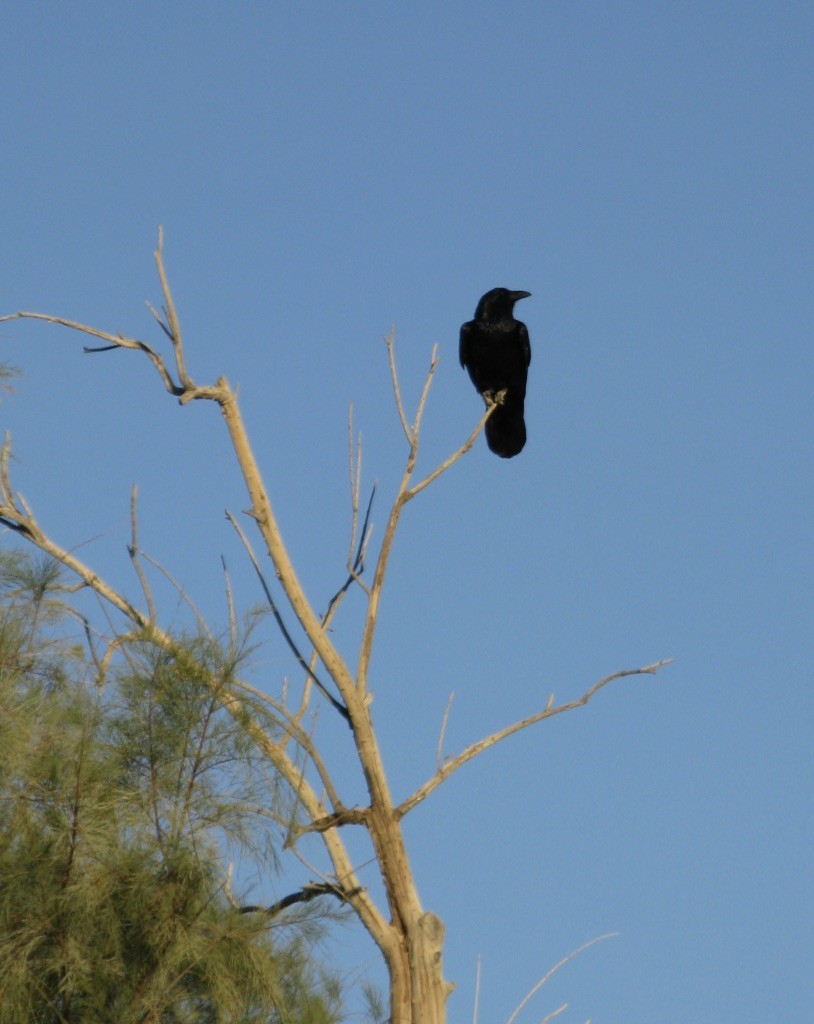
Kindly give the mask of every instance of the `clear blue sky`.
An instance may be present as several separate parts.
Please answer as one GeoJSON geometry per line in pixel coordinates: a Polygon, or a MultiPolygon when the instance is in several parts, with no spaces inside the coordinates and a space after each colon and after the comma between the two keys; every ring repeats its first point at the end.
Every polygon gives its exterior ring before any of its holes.
{"type": "MultiPolygon", "coordinates": [[[[661,675],[618,682],[588,707],[507,742],[461,772],[406,821],[421,898],[447,922],[445,974],[457,983],[449,1020],[471,1020],[476,957],[482,955],[481,1022],[504,1022],[527,989],[565,953],[603,931],[622,933],[570,963],[523,1015],[529,1024],[568,1000],[563,1022],[805,1021],[814,1001],[812,697],[812,389],[814,9],[807,4],[391,3],[10,5],[3,15],[0,312],[36,308],[160,342],[143,302],[160,300],[150,258],[160,222],[193,375],[203,383],[222,373],[241,386],[242,406],[292,553],[318,606],[341,580],[347,534],[346,411],[350,399],[365,440],[366,482],[380,481],[376,538],[405,453],[390,394],[382,335],[395,323],[405,399],[413,404],[434,343],[442,357],[425,422],[424,465],[429,468],[465,438],[481,406],[457,359],[457,332],[483,292],[498,284],[534,293],[521,307],[532,338],[527,450],[505,463],[479,445],[452,473],[410,506],[394,557],[374,665],[375,713],[395,794],[404,796],[433,771],[439,722],[454,689],[446,753],[544,705],[550,691],[570,699],[606,673],[674,656],[661,675]]],[[[140,483],[142,544],[176,573],[213,620],[225,619],[219,555],[228,557],[244,607],[260,598],[222,511],[246,505],[214,407],[177,408],[143,362],[124,352],[83,358],[80,339],[54,328],[16,322],[1,328],[2,356],[24,371],[17,393],[1,407],[16,444],[15,481],[47,528],[135,597],[126,557],[129,485],[140,483]]],[[[270,627],[255,678],[272,688],[294,668],[270,627]]],[[[346,930],[342,958],[354,978],[375,960],[368,942],[346,930]]],[[[354,651],[354,607],[337,627],[337,643],[354,651]]]]}

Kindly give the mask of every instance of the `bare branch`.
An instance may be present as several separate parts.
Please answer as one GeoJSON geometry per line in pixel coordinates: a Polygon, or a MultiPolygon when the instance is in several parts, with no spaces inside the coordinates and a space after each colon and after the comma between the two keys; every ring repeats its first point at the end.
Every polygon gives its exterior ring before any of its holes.
{"type": "Polygon", "coordinates": [[[368,808],[350,808],[342,807],[340,810],[315,820],[309,824],[298,828],[295,840],[300,834],[313,833],[321,833],[347,824],[360,825],[368,825],[370,815],[368,808]]]}
{"type": "MultiPolygon", "coordinates": [[[[354,581],[369,595],[370,589],[361,577],[365,567],[364,561],[370,536],[369,522],[376,489],[374,484],[367,506],[362,528],[355,554],[351,548],[347,562],[349,575],[336,593],[331,598],[321,620],[321,627],[323,631],[328,629],[341,604],[343,598],[354,581]]],[[[309,660],[308,671],[299,709],[296,718],[301,719],[308,707],[310,695],[310,682],[314,677],[318,655],[315,647],[309,660]]],[[[358,510],[354,509],[354,519],[358,510]]],[[[356,523],[352,529],[356,531],[356,523]]]]}
{"type": "Polygon", "coordinates": [[[331,777],[312,739],[295,716],[290,712],[282,701],[278,701],[243,680],[233,679],[233,685],[270,710],[271,716],[275,724],[295,742],[310,760],[314,766],[334,811],[341,814],[345,813],[345,807],[334,787],[331,777]]]}
{"type": "Polygon", "coordinates": [[[361,485],[362,447],[362,436],[360,432],[356,446],[356,456],[354,460],[353,423],[353,407],[352,402],[349,407],[348,436],[349,476],[351,497],[352,517],[351,533],[346,564],[350,578],[340,591],[340,595],[354,580],[369,595],[370,590],[360,577],[364,567],[363,563],[370,534],[369,521],[376,486],[374,482],[360,536],[358,532],[359,520],[359,500],[361,485]]]}
{"type": "MultiPolygon", "coordinates": [[[[509,1018],[506,1024],[513,1024],[524,1007],[542,986],[562,967],[582,952],[595,944],[610,938],[618,936],[618,931],[601,935],[590,940],[574,950],[562,959],[541,978],[523,999],[509,1018]]],[[[545,1019],[549,1020],[564,1008],[564,1006],[545,1019]]]]}
{"type": "Polygon", "coordinates": [[[8,465],[11,451],[11,432],[6,430],[4,442],[0,451],[0,498],[3,506],[13,510],[14,507],[14,498],[10,482],[8,465]]]}
{"type": "Polygon", "coordinates": [[[432,483],[471,449],[497,405],[493,402],[488,407],[469,437],[459,449],[450,456],[426,477],[406,492],[405,501],[409,501],[425,488],[432,483]]]}
{"type": "Polygon", "coordinates": [[[256,913],[261,913],[269,917],[273,917],[289,907],[298,903],[309,902],[318,896],[328,894],[334,896],[345,903],[351,894],[347,893],[339,886],[335,884],[310,882],[297,891],[278,901],[269,907],[253,906],[243,906],[238,909],[241,914],[256,913]]]}
{"type": "Polygon", "coordinates": [[[80,620],[82,624],[88,650],[96,672],[97,685],[101,684],[103,675],[102,668],[102,662],[97,653],[90,625],[87,619],[79,613],[75,613],[80,620]]]}
{"type": "MultiPolygon", "coordinates": [[[[59,546],[43,533],[26,505],[23,512],[6,498],[11,492],[7,470],[10,442],[9,437],[0,455],[0,474],[3,492],[0,508],[0,521],[23,533],[37,547],[61,563],[99,596],[101,600],[122,613],[155,643],[170,653],[182,653],[172,638],[72,554],[59,546]]],[[[266,734],[252,718],[247,719],[245,706],[232,692],[220,690],[219,695],[225,709],[243,723],[258,746],[294,792],[311,820],[317,821],[324,817],[324,811],[318,798],[296,765],[266,734]]],[[[335,828],[328,828],[322,836],[338,878],[348,880],[349,899],[365,927],[381,950],[391,950],[394,939],[390,927],[364,889],[359,886],[346,850],[335,828]]],[[[321,763],[315,762],[319,772],[321,763]]],[[[116,648],[112,643],[109,652],[116,648]]]]}
{"type": "Polygon", "coordinates": [[[155,606],[151,589],[139,561],[137,510],[137,503],[138,487],[134,483],[131,490],[131,543],[128,547],[128,551],[132,564],[137,575],[147,602],[149,619],[151,623],[156,621],[155,606]]]}
{"type": "Polygon", "coordinates": [[[256,556],[245,533],[231,512],[227,511],[226,516],[238,534],[245,548],[263,589],[272,613],[283,636],[301,668],[306,672],[323,695],[342,716],[346,721],[350,721],[348,709],[335,698],[322,683],[309,666],[300,652],[293,638],[287,628],[277,607],[256,556]]]}
{"type": "Polygon", "coordinates": [[[225,558],[221,555],[221,560],[224,574],[224,578],[229,626],[230,647],[233,652],[237,647],[237,620],[232,585],[225,558]]]}
{"type": "Polygon", "coordinates": [[[397,409],[403,430],[408,443],[412,446],[415,442],[415,438],[407,421],[401,397],[394,352],[395,332],[392,327],[390,334],[384,337],[388,352],[388,358],[392,382],[397,409]]]}
{"type": "Polygon", "coordinates": [[[357,582],[369,595],[370,589],[361,579],[361,575],[364,571],[364,562],[369,534],[369,523],[376,491],[375,484],[369,498],[355,554],[348,561],[348,567],[349,575],[341,587],[331,598],[322,621],[323,630],[328,627],[343,597],[353,582],[357,582]]]}
{"type": "MultiPolygon", "coordinates": [[[[80,323],[33,313],[32,318],[60,324],[101,339],[114,347],[138,349],[149,356],[168,391],[184,404],[199,399],[216,401],[221,411],[251,500],[250,515],[255,519],[291,607],[343,698],[375,814],[371,823],[371,837],[380,859],[385,848],[402,849],[401,835],[392,815],[393,806],[365,701],[360,701],[352,674],[322,626],[303,589],[286,548],[242,420],[237,398],[224,376],[212,386],[196,387],[186,373],[173,300],[163,275],[164,310],[176,355],[181,383],[176,385],[159,355],[142,342],[101,332],[80,323]]],[[[66,566],[107,605],[120,611],[156,644],[184,656],[177,644],[142,612],[68,552],[60,548],[41,531],[21,496],[14,497],[9,486],[0,519],[66,566]]],[[[346,883],[354,909],[391,966],[399,961],[400,940],[392,923],[388,923],[364,891],[353,882],[353,868],[335,827],[321,834],[337,878],[346,883]]],[[[324,815],[320,799],[307,782],[298,766],[251,720],[246,724],[259,746],[295,793],[312,821],[324,815]]],[[[409,901],[416,899],[410,878],[397,880],[384,875],[391,912],[404,921],[409,901]]],[[[219,693],[226,709],[241,720],[246,716],[235,696],[222,689],[219,693]]],[[[161,278],[163,269],[160,237],[156,263],[161,278]]],[[[364,537],[360,549],[363,555],[368,537],[364,537]]],[[[13,319],[27,314],[21,313],[3,319],[13,319]]]]}
{"type": "Polygon", "coordinates": [[[11,440],[8,434],[2,452],[0,476],[2,480],[2,499],[0,503],[0,522],[25,536],[41,550],[63,564],[104,599],[109,604],[116,608],[141,629],[151,629],[150,619],[101,579],[71,553],[55,544],[42,532],[22,494],[13,495],[9,481],[8,462],[11,440]]]}
{"type": "Polygon", "coordinates": [[[353,405],[351,401],[348,412],[348,463],[352,516],[351,534],[347,559],[348,569],[351,565],[356,544],[357,529],[358,525],[359,497],[361,478],[361,466],[362,438],[360,432],[356,449],[356,458],[354,461],[353,412],[353,405]]]}
{"type": "Polygon", "coordinates": [[[437,352],[438,348],[437,344],[433,346],[431,356],[430,365],[419,400],[416,413],[411,432],[413,446],[417,445],[424,409],[436,368],[438,364],[437,352]]]}
{"type": "Polygon", "coordinates": [[[392,332],[386,339],[399,412],[410,446],[406,463],[399,486],[390,511],[377,561],[373,582],[370,590],[357,667],[356,685],[360,696],[365,694],[367,683],[367,673],[371,656],[381,594],[394,538],[402,510],[408,499],[407,494],[417,458],[421,423],[424,407],[437,363],[437,345],[433,348],[430,367],[423,387],[412,430],[407,425],[398,388],[393,350],[395,337],[392,332]]]}
{"type": "Polygon", "coordinates": [[[173,345],[179,378],[185,391],[193,390],[195,385],[187,373],[185,366],[182,339],[180,325],[163,263],[163,228],[159,226],[158,237],[158,244],[154,254],[154,258],[164,298],[164,310],[167,320],[169,329],[164,331],[168,334],[173,345]]]}
{"type": "Polygon", "coordinates": [[[439,476],[470,449],[494,408],[494,404],[489,406],[473,432],[463,445],[426,478],[414,487],[409,488],[417,459],[421,424],[429,391],[438,362],[437,355],[437,345],[433,348],[430,365],[422,390],[412,428],[408,427],[401,400],[395,368],[394,337],[392,333],[386,338],[397,403],[405,432],[411,445],[404,471],[386,525],[372,584],[368,594],[368,605],[358,660],[356,685],[360,694],[364,695],[367,685],[367,675],[378,616],[379,602],[395,534],[404,505],[439,476]]]}
{"type": "Polygon", "coordinates": [[[100,686],[104,681],[111,661],[116,651],[128,642],[136,639],[137,634],[132,632],[116,635],[109,643],[99,665],[100,677],[99,682],[100,686]]]}
{"type": "Polygon", "coordinates": [[[141,556],[163,575],[176,591],[180,600],[190,609],[194,616],[201,632],[213,640],[213,634],[205,619],[186,590],[162,564],[144,551],[140,551],[141,556]]]}
{"type": "Polygon", "coordinates": [[[172,334],[170,329],[167,325],[162,317],[155,308],[148,300],[146,303],[147,307],[161,329],[170,341],[172,341],[172,334]]]}
{"type": "Polygon", "coordinates": [[[473,1024],[477,1024],[478,1017],[481,975],[481,958],[479,954],[477,959],[476,974],[474,999],[473,1018],[473,1024]]]}
{"type": "Polygon", "coordinates": [[[396,808],[396,815],[401,818],[423,800],[456,770],[487,749],[517,732],[550,717],[586,705],[597,692],[615,680],[633,675],[654,674],[662,667],[671,663],[674,659],[664,659],[658,662],[641,668],[619,671],[602,679],[589,688],[579,699],[554,707],[551,697],[544,710],[512,724],[470,745],[454,758],[444,764],[432,777],[396,808]]]}
{"type": "MultiPolygon", "coordinates": [[[[225,710],[241,723],[261,753],[267,778],[276,771],[296,798],[290,821],[263,810],[286,834],[286,843],[301,860],[297,839],[305,833],[320,835],[334,871],[330,877],[309,870],[310,883],[267,908],[241,908],[272,916],[297,903],[305,903],[319,895],[333,895],[350,903],[382,952],[390,971],[393,1020],[421,1019],[438,1024],[443,1018],[443,1002],[450,988],[441,977],[442,921],[422,910],[409,865],[400,819],[460,766],[509,735],[540,720],[587,703],[606,684],[625,675],[656,671],[664,663],[614,674],[591,687],[580,699],[557,707],[551,697],[543,711],[492,734],[444,764],[443,749],[452,698],[444,711],[437,745],[435,774],[400,806],[394,808],[369,711],[367,678],[382,591],[402,508],[469,451],[494,409],[489,405],[467,442],[414,485],[422,420],[438,361],[435,347],[411,425],[406,418],[396,366],[393,330],[385,340],[397,411],[409,448],[398,490],[389,513],[371,584],[362,583],[369,540],[373,492],[361,525],[361,435],[354,451],[352,409],[348,425],[352,518],[346,580],[319,616],[295,572],[242,420],[237,395],[222,376],[211,386],[197,386],[187,372],[179,320],[164,266],[163,231],[159,228],[155,262],[163,297],[161,308],[147,307],[172,345],[175,363],[171,371],[157,352],[139,340],[102,332],[70,320],[22,311],[1,320],[29,317],[70,327],[105,343],[105,348],[132,348],[148,356],[167,390],[183,404],[202,399],[218,403],[250,498],[249,515],[255,520],[285,596],[312,649],[308,665],[285,625],[249,541],[232,514],[226,513],[244,544],[281,632],[306,676],[298,711],[289,710],[285,680],[282,700],[275,700],[224,672],[200,665],[225,710]],[[346,808],[341,802],[313,737],[317,718],[305,719],[314,685],[348,722],[370,801],[367,807],[346,808]],[[327,630],[354,580],[368,596],[355,679],[327,630]],[[343,841],[342,826],[357,824],[367,829],[386,895],[388,915],[382,914],[359,882],[343,841]],[[336,697],[314,675],[317,667],[336,697]]],[[[190,665],[197,665],[195,653],[158,627],[152,594],[142,566],[147,557],[138,546],[135,489],[132,497],[130,554],[146,600],[146,613],[104,582],[70,552],[60,549],[40,528],[22,495],[12,492],[9,475],[10,442],[0,450],[0,521],[57,559],[98,596],[109,622],[115,618],[114,608],[130,620],[133,637],[150,641],[190,665]]],[[[237,626],[230,581],[225,568],[231,643],[237,645],[237,626]]],[[[102,676],[116,647],[110,645],[101,660],[91,651],[97,670],[102,676]]],[[[122,643],[122,657],[135,657],[122,643]]]]}
{"type": "Polygon", "coordinates": [[[243,424],[238,403],[225,378],[221,377],[216,384],[217,395],[207,395],[199,388],[200,397],[213,397],[217,401],[226,424],[252,503],[249,513],[257,522],[270,556],[289,602],[305,632],[347,704],[354,701],[355,687],[353,678],[344,660],[328,637],[305,594],[286,548],[243,424]]]}
{"type": "Polygon", "coordinates": [[[450,695],[442,717],[442,721],[438,739],[436,759],[437,768],[440,772],[443,762],[443,742],[451,708],[455,695],[453,690],[450,695]]]}
{"type": "MultiPolygon", "coordinates": [[[[145,343],[139,340],[111,334],[78,322],[55,316],[34,312],[21,311],[0,317],[0,323],[20,318],[29,318],[67,327],[93,337],[97,337],[110,343],[109,348],[123,348],[141,351],[149,358],[162,380],[167,391],[177,397],[183,395],[184,389],[175,384],[161,356],[145,343]]],[[[86,349],[87,352],[106,351],[107,347],[101,349],[86,349]]]]}

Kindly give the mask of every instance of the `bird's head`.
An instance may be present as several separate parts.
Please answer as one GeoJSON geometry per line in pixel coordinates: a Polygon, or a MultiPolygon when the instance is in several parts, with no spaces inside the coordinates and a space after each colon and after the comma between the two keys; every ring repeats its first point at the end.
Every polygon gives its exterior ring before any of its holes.
{"type": "Polygon", "coordinates": [[[476,308],[475,320],[499,320],[512,317],[515,302],[532,294],[522,290],[515,291],[499,287],[491,290],[482,296],[476,308]]]}

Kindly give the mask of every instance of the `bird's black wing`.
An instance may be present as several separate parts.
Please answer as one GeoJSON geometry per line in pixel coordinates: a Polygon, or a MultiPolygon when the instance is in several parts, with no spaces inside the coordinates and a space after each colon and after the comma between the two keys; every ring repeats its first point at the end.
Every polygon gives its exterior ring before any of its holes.
{"type": "Polygon", "coordinates": [[[467,367],[471,357],[471,343],[474,324],[470,321],[463,324],[460,329],[459,356],[460,363],[462,367],[467,367]]]}
{"type": "Polygon", "coordinates": [[[523,356],[526,368],[530,365],[531,359],[531,351],[529,335],[526,325],[518,320],[519,336],[523,356]]]}

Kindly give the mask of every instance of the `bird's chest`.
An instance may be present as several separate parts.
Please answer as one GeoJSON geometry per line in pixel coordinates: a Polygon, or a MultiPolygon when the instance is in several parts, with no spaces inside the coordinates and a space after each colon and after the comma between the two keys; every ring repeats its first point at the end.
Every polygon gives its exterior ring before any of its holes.
{"type": "Polygon", "coordinates": [[[521,368],[522,358],[519,346],[510,332],[499,329],[483,333],[477,340],[474,353],[475,357],[482,367],[487,370],[508,372],[521,368]]]}

